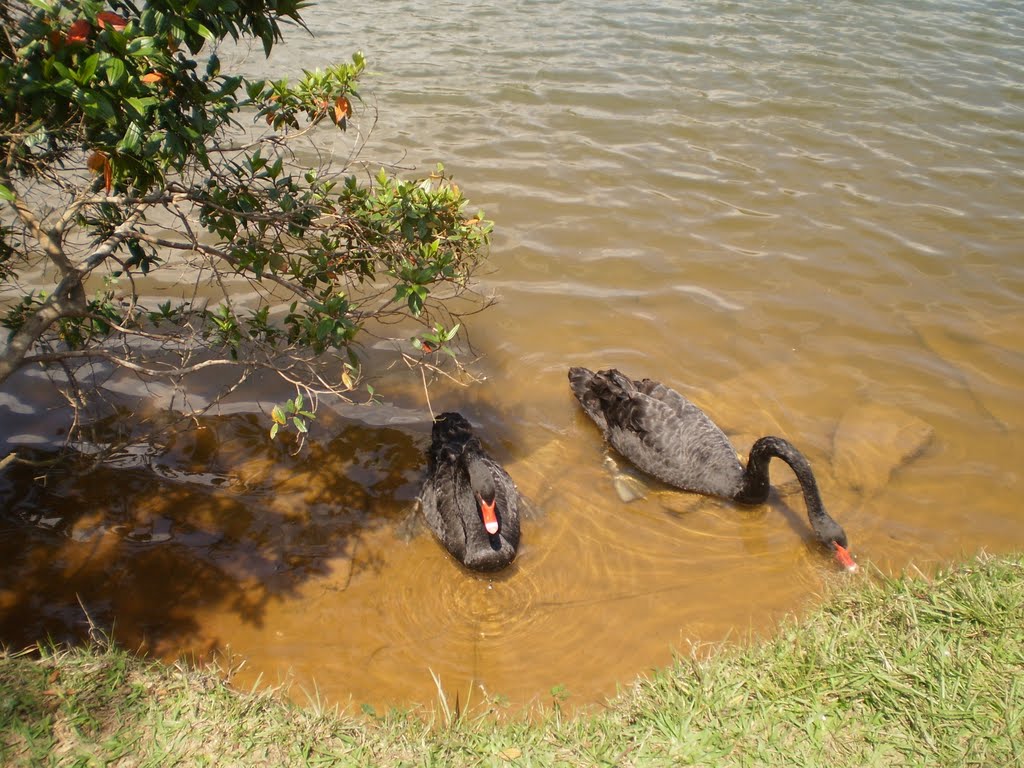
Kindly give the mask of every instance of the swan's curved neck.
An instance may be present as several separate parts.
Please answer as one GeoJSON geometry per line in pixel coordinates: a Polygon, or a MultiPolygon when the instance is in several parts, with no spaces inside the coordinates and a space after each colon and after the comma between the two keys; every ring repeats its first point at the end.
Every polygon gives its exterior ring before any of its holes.
{"type": "Polygon", "coordinates": [[[743,478],[743,484],[735,499],[741,503],[754,504],[764,503],[770,491],[769,470],[770,460],[774,457],[780,458],[790,466],[799,481],[805,501],[809,522],[817,535],[826,545],[832,541],[840,541],[845,547],[845,536],[841,528],[826,512],[810,464],[800,451],[787,441],[779,437],[767,436],[758,440],[751,449],[743,478]]]}
{"type": "Polygon", "coordinates": [[[460,457],[460,461],[466,470],[473,492],[480,494],[486,501],[493,501],[495,494],[495,488],[493,476],[482,458],[482,450],[474,437],[473,441],[469,442],[460,457]]]}

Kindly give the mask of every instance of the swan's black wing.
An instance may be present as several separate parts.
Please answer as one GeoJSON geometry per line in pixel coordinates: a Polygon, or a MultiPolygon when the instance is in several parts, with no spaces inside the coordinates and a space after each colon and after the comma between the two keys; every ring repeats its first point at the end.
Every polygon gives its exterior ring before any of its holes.
{"type": "Polygon", "coordinates": [[[443,461],[434,465],[432,460],[432,465],[419,495],[424,518],[436,537],[451,554],[461,562],[465,559],[467,537],[461,509],[471,506],[475,509],[475,501],[469,488],[468,481],[461,477],[464,472],[456,461],[443,461]]]}
{"type": "Polygon", "coordinates": [[[693,418],[692,411],[696,411],[699,416],[710,421],[706,415],[690,401],[678,392],[656,381],[647,378],[633,383],[638,391],[669,406],[681,421],[687,421],[693,418]]]}
{"type": "Polygon", "coordinates": [[[651,380],[632,381],[614,369],[593,374],[589,390],[600,406],[605,424],[605,435],[613,447],[642,470],[675,487],[706,494],[732,498],[741,486],[743,470],[727,437],[703,412],[679,393],[651,380]]]}

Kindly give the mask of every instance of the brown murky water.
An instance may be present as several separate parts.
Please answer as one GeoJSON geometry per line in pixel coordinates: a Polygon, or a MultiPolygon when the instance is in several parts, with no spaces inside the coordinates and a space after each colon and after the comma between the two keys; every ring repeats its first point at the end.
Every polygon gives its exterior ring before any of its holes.
{"type": "MultiPolygon", "coordinates": [[[[441,382],[430,392],[434,410],[463,410],[535,505],[515,567],[493,579],[464,573],[428,535],[408,524],[429,437],[429,415],[418,379],[393,369],[376,381],[386,406],[323,410],[302,453],[268,441],[261,406],[281,393],[253,384],[227,412],[153,452],[140,451],[82,479],[57,473],[42,483],[24,468],[0,478],[5,507],[0,558],[0,640],[16,647],[46,636],[70,640],[88,631],[84,611],[124,642],[167,658],[222,653],[247,661],[241,681],[290,679],[332,701],[381,706],[434,702],[436,673],[449,695],[498,696],[513,706],[550,700],[550,688],[563,685],[576,704],[593,704],[693,642],[740,638],[808,605],[834,572],[809,539],[802,501],[782,468],[772,470],[781,490],[762,508],[744,509],[651,486],[647,498],[625,506],[617,499],[598,432],[577,410],[564,379],[568,365],[611,366],[671,383],[708,410],[744,453],[755,437],[769,432],[790,437],[813,461],[829,510],[845,526],[859,559],[887,573],[944,563],[978,551],[1008,552],[1024,548],[1024,516],[1019,507],[1024,398],[1024,12],[1006,3],[870,3],[706,2],[678,11],[666,3],[442,3],[406,1],[336,12],[327,3],[310,13],[316,40],[300,39],[273,60],[275,75],[364,49],[374,71],[366,96],[381,112],[363,158],[427,168],[440,159],[498,224],[489,273],[481,277],[500,303],[469,322],[484,382],[465,389],[441,382]]],[[[53,443],[62,419],[35,378],[23,377],[0,402],[5,445],[53,443]]],[[[346,158],[353,134],[324,137],[324,148],[346,158]]],[[[385,365],[396,358],[384,343],[367,354],[385,365]]],[[[118,379],[107,386],[141,396],[137,383],[118,379]]]]}

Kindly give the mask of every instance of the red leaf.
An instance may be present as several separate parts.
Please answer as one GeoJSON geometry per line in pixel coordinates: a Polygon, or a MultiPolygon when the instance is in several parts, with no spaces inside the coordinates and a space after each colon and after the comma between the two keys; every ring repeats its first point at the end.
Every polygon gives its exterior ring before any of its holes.
{"type": "Polygon", "coordinates": [[[66,40],[70,43],[84,42],[88,37],[91,32],[92,28],[88,21],[80,19],[73,23],[69,29],[66,40]]]}
{"type": "Polygon", "coordinates": [[[348,99],[343,96],[336,98],[334,106],[335,122],[341,122],[343,119],[352,115],[352,108],[348,99]]]}
{"type": "Polygon", "coordinates": [[[100,28],[105,28],[108,26],[118,31],[122,30],[126,27],[128,22],[121,15],[111,12],[105,12],[97,13],[97,22],[100,28]]]}
{"type": "Polygon", "coordinates": [[[95,151],[88,157],[87,166],[92,172],[99,172],[103,169],[107,162],[107,157],[103,152],[95,151]]]}

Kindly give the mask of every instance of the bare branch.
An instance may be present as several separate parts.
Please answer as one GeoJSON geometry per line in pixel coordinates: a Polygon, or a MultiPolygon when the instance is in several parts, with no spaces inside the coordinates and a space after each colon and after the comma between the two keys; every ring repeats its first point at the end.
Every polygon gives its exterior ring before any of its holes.
{"type": "Polygon", "coordinates": [[[120,207],[132,207],[138,209],[159,205],[169,205],[188,198],[188,193],[181,191],[168,190],[141,196],[94,194],[90,191],[80,195],[67,207],[55,226],[54,230],[62,232],[75,218],[83,208],[95,205],[112,205],[120,207]]]}
{"type": "Polygon", "coordinates": [[[0,472],[4,469],[10,464],[14,462],[18,459],[17,454],[12,452],[6,456],[2,459],[0,459],[0,472]]]}
{"type": "MultiPolygon", "coordinates": [[[[60,270],[65,276],[75,268],[67,258],[62,247],[60,233],[56,231],[46,229],[42,222],[21,195],[15,193],[13,203],[19,218],[39,244],[46,255],[60,270]]],[[[13,191],[17,189],[5,174],[0,176],[0,182],[13,191]]]]}
{"type": "MultiPolygon", "coordinates": [[[[239,260],[223,250],[201,243],[197,240],[186,242],[159,237],[137,231],[133,236],[140,240],[150,244],[176,251],[193,251],[222,260],[236,269],[241,266],[239,260]]],[[[261,278],[277,284],[298,296],[310,300],[315,298],[313,293],[301,286],[278,275],[270,273],[264,273],[261,278]]]]}
{"type": "Polygon", "coordinates": [[[206,368],[221,366],[235,367],[254,364],[226,359],[209,359],[193,365],[182,367],[170,365],[158,368],[144,366],[118,356],[106,349],[92,348],[91,349],[71,350],[32,355],[24,357],[24,363],[48,363],[64,361],[72,359],[100,359],[143,375],[155,378],[179,378],[206,368]]]}

